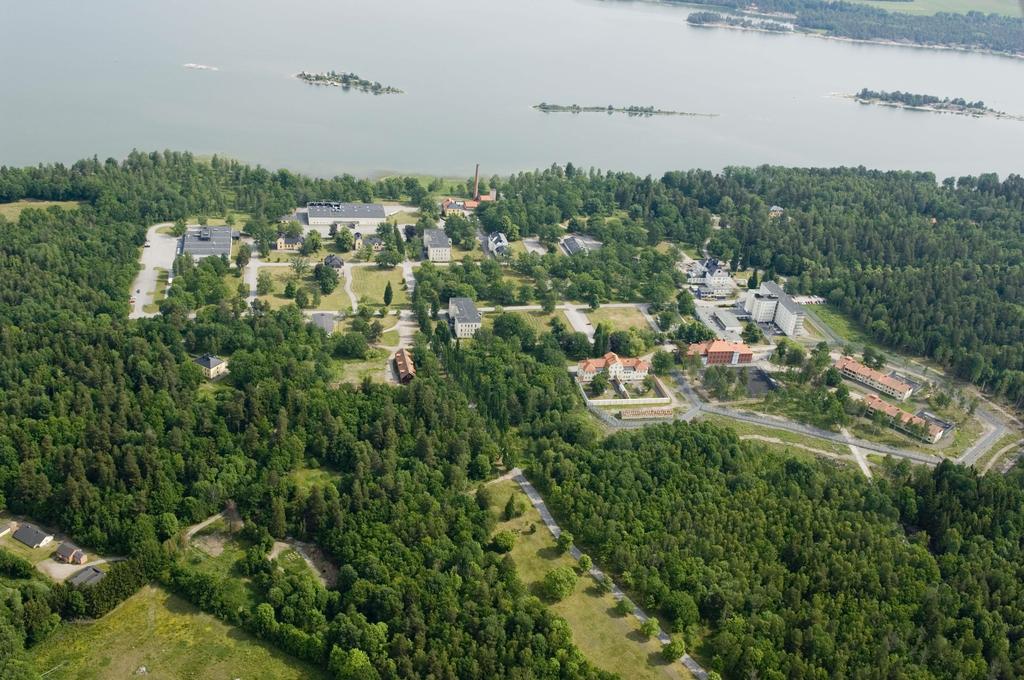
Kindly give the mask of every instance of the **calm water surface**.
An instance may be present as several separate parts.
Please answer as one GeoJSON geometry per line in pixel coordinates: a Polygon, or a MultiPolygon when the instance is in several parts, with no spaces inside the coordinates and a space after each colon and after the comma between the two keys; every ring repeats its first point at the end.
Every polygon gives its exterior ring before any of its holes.
{"type": "Polygon", "coordinates": [[[1024,123],[909,112],[860,105],[828,95],[867,87],[979,99],[1000,110],[1024,114],[1024,61],[974,54],[852,44],[812,38],[693,28],[684,23],[689,9],[645,3],[587,0],[190,0],[92,0],[85,2],[34,0],[2,3],[0,13],[0,164],[17,165],[123,155],[132,149],[184,149],[325,175],[346,171],[364,175],[393,171],[468,174],[477,160],[488,173],[534,168],[571,160],[579,165],[657,173],[670,169],[768,163],[807,166],[856,165],[933,170],[941,177],[987,171],[1024,172],[1024,123]],[[530,108],[538,102],[636,105],[719,114],[716,119],[543,114],[530,108]],[[297,71],[335,69],[397,86],[407,94],[380,97],[307,86],[291,77],[297,71]],[[217,66],[216,72],[184,69],[188,62],[217,66]]]}

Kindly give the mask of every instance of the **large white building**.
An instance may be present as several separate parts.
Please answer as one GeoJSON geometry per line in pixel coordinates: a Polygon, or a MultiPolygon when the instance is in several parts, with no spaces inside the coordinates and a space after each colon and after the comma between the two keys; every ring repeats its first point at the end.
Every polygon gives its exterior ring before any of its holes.
{"type": "Polygon", "coordinates": [[[346,203],[327,201],[316,201],[307,204],[308,222],[309,226],[328,226],[340,223],[344,223],[364,228],[375,227],[387,218],[383,205],[368,203],[346,203]]]}
{"type": "Polygon", "coordinates": [[[451,297],[449,301],[448,315],[452,328],[455,338],[470,338],[481,328],[482,318],[473,301],[466,297],[451,297]]]}
{"type": "Polygon", "coordinates": [[[751,315],[751,319],[756,322],[763,323],[773,322],[786,336],[795,337],[803,335],[804,313],[801,307],[773,281],[762,282],[758,289],[748,293],[744,303],[744,310],[751,315]]]}
{"type": "Polygon", "coordinates": [[[425,229],[423,238],[425,255],[430,262],[450,262],[452,258],[452,241],[442,229],[425,229]]]}

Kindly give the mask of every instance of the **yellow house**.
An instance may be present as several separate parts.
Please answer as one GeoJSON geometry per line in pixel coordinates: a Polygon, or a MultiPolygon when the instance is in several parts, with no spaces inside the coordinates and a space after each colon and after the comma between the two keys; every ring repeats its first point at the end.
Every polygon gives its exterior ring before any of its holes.
{"type": "Polygon", "coordinates": [[[226,373],[228,369],[228,362],[218,357],[208,354],[206,354],[194,360],[201,368],[205,376],[209,379],[214,379],[226,373]]]}

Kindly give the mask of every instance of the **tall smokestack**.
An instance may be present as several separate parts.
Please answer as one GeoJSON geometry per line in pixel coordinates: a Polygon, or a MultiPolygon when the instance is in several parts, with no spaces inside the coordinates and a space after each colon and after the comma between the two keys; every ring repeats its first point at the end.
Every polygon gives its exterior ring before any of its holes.
{"type": "Polygon", "coordinates": [[[479,163],[476,164],[474,180],[473,197],[474,201],[479,199],[479,163]]]}

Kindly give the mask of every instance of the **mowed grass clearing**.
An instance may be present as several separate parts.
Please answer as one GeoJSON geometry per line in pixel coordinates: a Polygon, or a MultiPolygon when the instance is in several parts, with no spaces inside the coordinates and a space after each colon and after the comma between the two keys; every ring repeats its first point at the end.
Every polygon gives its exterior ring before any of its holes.
{"type": "Polygon", "coordinates": [[[550,314],[541,311],[514,311],[513,313],[525,319],[529,325],[535,329],[538,333],[549,332],[551,329],[550,324],[551,320],[557,318],[564,324],[565,328],[571,330],[572,327],[565,314],[562,310],[557,310],[550,314]]]}
{"type": "Polygon", "coordinates": [[[403,271],[401,267],[387,269],[372,265],[370,266],[350,267],[346,273],[353,277],[352,289],[360,303],[375,305],[383,305],[384,291],[388,282],[391,282],[393,295],[392,306],[396,307],[408,304],[408,297],[403,285],[404,283],[403,271]]]}
{"type": "Polygon", "coordinates": [[[156,587],[146,586],[103,618],[89,623],[64,624],[49,638],[30,652],[38,672],[45,673],[59,667],[55,677],[70,677],[79,680],[133,677],[140,667],[146,666],[146,677],[155,680],[186,678],[217,680],[232,678],[283,680],[326,677],[321,671],[262,643],[240,629],[226,625],[214,617],[203,613],[184,600],[156,587]]]}
{"type": "MultiPolygon", "coordinates": [[[[612,611],[616,601],[611,594],[598,594],[593,578],[586,576],[579,579],[574,594],[557,603],[549,604],[550,609],[567,621],[572,631],[573,640],[588,660],[603,669],[633,680],[692,678],[680,663],[668,664],[661,658],[661,644],[655,639],[645,640],[639,632],[639,621],[633,616],[619,616],[612,611]]],[[[536,595],[538,584],[549,571],[560,566],[577,566],[571,557],[557,553],[554,539],[541,520],[540,516],[514,481],[505,481],[491,486],[491,512],[499,519],[509,496],[515,494],[528,509],[522,516],[497,525],[496,531],[510,530],[518,534],[511,555],[520,578],[530,591],[536,595]],[[529,534],[531,524],[537,529],[529,534]]]]}
{"type": "Polygon", "coordinates": [[[636,307],[631,305],[627,307],[610,307],[604,306],[592,311],[588,309],[585,313],[595,328],[600,323],[607,323],[613,331],[635,328],[639,330],[651,329],[644,316],[636,307]]]}
{"type": "Polygon", "coordinates": [[[80,204],[78,201],[51,201],[27,199],[5,203],[0,203],[0,215],[12,221],[17,220],[23,210],[27,208],[45,209],[52,206],[58,206],[67,209],[77,209],[80,204]]]}

